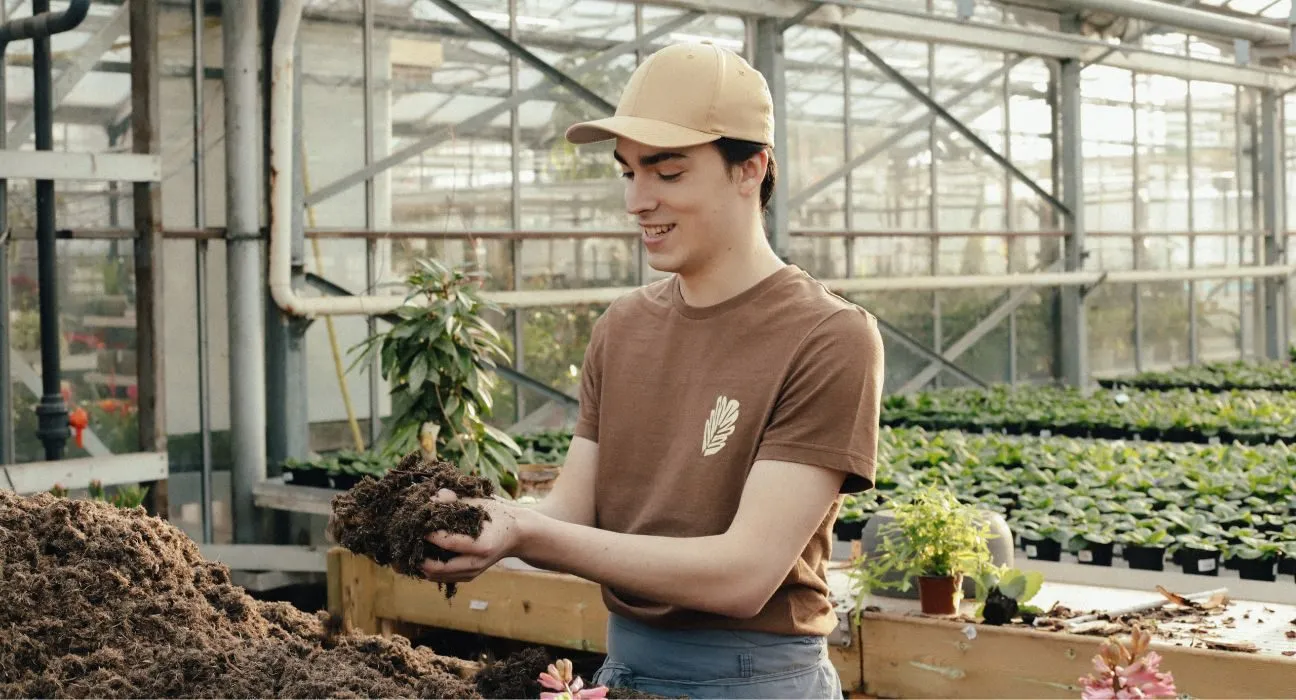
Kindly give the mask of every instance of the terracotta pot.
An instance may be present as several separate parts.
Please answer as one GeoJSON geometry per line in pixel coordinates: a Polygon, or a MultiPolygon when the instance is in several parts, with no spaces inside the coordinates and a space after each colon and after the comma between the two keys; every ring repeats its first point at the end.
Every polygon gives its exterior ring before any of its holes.
{"type": "Polygon", "coordinates": [[[922,613],[933,615],[957,615],[959,602],[963,578],[960,574],[956,576],[937,577],[919,576],[919,595],[922,613]]]}

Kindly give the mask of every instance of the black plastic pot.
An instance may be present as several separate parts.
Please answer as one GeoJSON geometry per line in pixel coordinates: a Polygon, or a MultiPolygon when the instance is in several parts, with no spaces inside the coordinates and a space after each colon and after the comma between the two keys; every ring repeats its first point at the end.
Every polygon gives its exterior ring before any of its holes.
{"type": "Polygon", "coordinates": [[[1253,559],[1241,559],[1236,563],[1240,578],[1245,580],[1272,581],[1276,580],[1275,566],[1276,562],[1275,558],[1267,557],[1253,559]]]}
{"type": "Polygon", "coordinates": [[[363,475],[339,473],[331,475],[331,487],[335,489],[344,490],[349,490],[359,483],[363,479],[363,475]]]}
{"type": "Polygon", "coordinates": [[[1077,554],[1080,563],[1088,565],[1108,567],[1112,565],[1114,545],[1113,543],[1094,543],[1086,541],[1084,546],[1077,554]]]}
{"type": "Polygon", "coordinates": [[[1060,561],[1062,546],[1060,542],[1051,539],[1037,540],[1022,538],[1022,545],[1029,559],[1048,561],[1060,561]]]}
{"type": "Polygon", "coordinates": [[[867,521],[864,520],[854,522],[836,521],[833,528],[834,533],[839,540],[848,542],[861,539],[862,534],[867,521]]]}
{"type": "Polygon", "coordinates": [[[1208,576],[1218,576],[1220,567],[1220,551],[1205,550],[1185,547],[1177,551],[1177,561],[1185,574],[1208,576]]]}
{"type": "Polygon", "coordinates": [[[1296,558],[1283,557],[1278,560],[1277,571],[1279,575],[1296,575],[1296,558]]]}
{"type": "Polygon", "coordinates": [[[1126,545],[1123,548],[1123,556],[1132,569],[1164,571],[1165,547],[1126,545]]]}
{"type": "Polygon", "coordinates": [[[310,468],[301,469],[289,468],[285,470],[286,483],[299,486],[308,486],[324,488],[331,488],[330,475],[322,469],[310,468]]]}

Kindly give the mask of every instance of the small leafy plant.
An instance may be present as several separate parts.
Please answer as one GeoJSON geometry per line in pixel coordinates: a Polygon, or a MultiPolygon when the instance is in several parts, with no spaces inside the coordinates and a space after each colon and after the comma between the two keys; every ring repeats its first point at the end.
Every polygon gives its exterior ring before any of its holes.
{"type": "MultiPolygon", "coordinates": [[[[90,500],[106,502],[120,508],[131,509],[142,505],[150,488],[137,485],[115,487],[111,495],[107,494],[101,480],[95,479],[89,483],[87,489],[90,500]]],[[[66,498],[70,491],[60,483],[56,483],[49,491],[52,495],[61,498],[66,498]]]]}
{"type": "Polygon", "coordinates": [[[1004,625],[1020,615],[1031,617],[1042,614],[1041,610],[1026,604],[1040,592],[1044,579],[1040,572],[1024,572],[1015,568],[987,565],[982,568],[975,580],[978,599],[982,601],[975,614],[988,625],[1004,625]]]}
{"type": "Polygon", "coordinates": [[[1149,650],[1151,635],[1140,627],[1135,626],[1128,645],[1113,637],[1103,644],[1099,654],[1094,657],[1094,672],[1080,679],[1083,700],[1106,700],[1112,698],[1175,698],[1178,694],[1172,673],[1160,671],[1161,657],[1156,652],[1149,650]]]}
{"type": "Polygon", "coordinates": [[[496,363],[507,359],[498,332],[482,317],[485,312],[499,310],[478,293],[475,281],[463,270],[451,269],[434,260],[423,259],[407,280],[412,290],[404,305],[395,312],[399,319],[387,331],[367,339],[355,348],[361,351],[357,365],[376,353],[379,357],[382,377],[391,383],[393,408],[391,422],[383,440],[382,453],[397,458],[424,447],[419,438],[433,433],[436,457],[457,464],[463,471],[482,476],[498,486],[516,480],[519,447],[509,435],[486,422],[493,410],[493,394],[498,380],[493,373],[496,363]]]}
{"type": "Polygon", "coordinates": [[[572,664],[570,660],[563,658],[549,665],[547,670],[539,675],[539,681],[542,686],[554,692],[541,692],[541,700],[600,700],[606,697],[608,689],[602,686],[585,687],[583,679],[578,676],[573,676],[572,664]]]}

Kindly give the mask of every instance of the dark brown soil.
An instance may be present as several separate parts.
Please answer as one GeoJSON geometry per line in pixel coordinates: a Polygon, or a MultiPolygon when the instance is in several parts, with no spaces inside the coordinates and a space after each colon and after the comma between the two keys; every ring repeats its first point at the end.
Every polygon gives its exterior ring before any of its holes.
{"type": "Polygon", "coordinates": [[[467,663],[438,656],[426,647],[412,648],[406,639],[338,634],[334,623],[326,634],[327,612],[309,616],[286,603],[256,601],[231,583],[227,567],[202,560],[196,545],[177,528],[138,509],[125,510],[97,501],[60,499],[46,493],[24,498],[0,489],[0,697],[282,697],[289,698],[403,697],[450,698],[477,696],[467,663]]]}
{"type": "MultiPolygon", "coordinates": [[[[394,469],[390,470],[380,479],[366,478],[350,490],[333,498],[329,533],[333,540],[350,551],[370,558],[378,564],[391,567],[400,574],[422,578],[421,565],[426,559],[449,560],[453,554],[428,542],[424,537],[439,530],[478,537],[488,516],[483,508],[461,502],[446,503],[436,500],[438,490],[449,489],[462,498],[487,498],[493,495],[493,485],[487,480],[463,473],[447,462],[428,462],[417,452],[409,455],[394,469]]],[[[455,594],[455,584],[446,584],[444,588],[448,598],[455,594]]]]}
{"type": "Polygon", "coordinates": [[[554,660],[542,648],[534,647],[514,654],[503,660],[485,665],[476,676],[477,688],[482,697],[488,699],[539,698],[544,689],[539,682],[539,676],[554,660]]]}

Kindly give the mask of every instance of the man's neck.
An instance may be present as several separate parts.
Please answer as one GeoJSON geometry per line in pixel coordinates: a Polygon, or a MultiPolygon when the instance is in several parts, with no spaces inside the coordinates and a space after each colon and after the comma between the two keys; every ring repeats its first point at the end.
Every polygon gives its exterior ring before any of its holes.
{"type": "Polygon", "coordinates": [[[736,248],[712,261],[702,270],[679,273],[680,287],[684,300],[689,306],[706,307],[719,304],[745,291],[785,266],[768,244],[763,235],[753,236],[753,244],[743,248],[736,248]]]}

